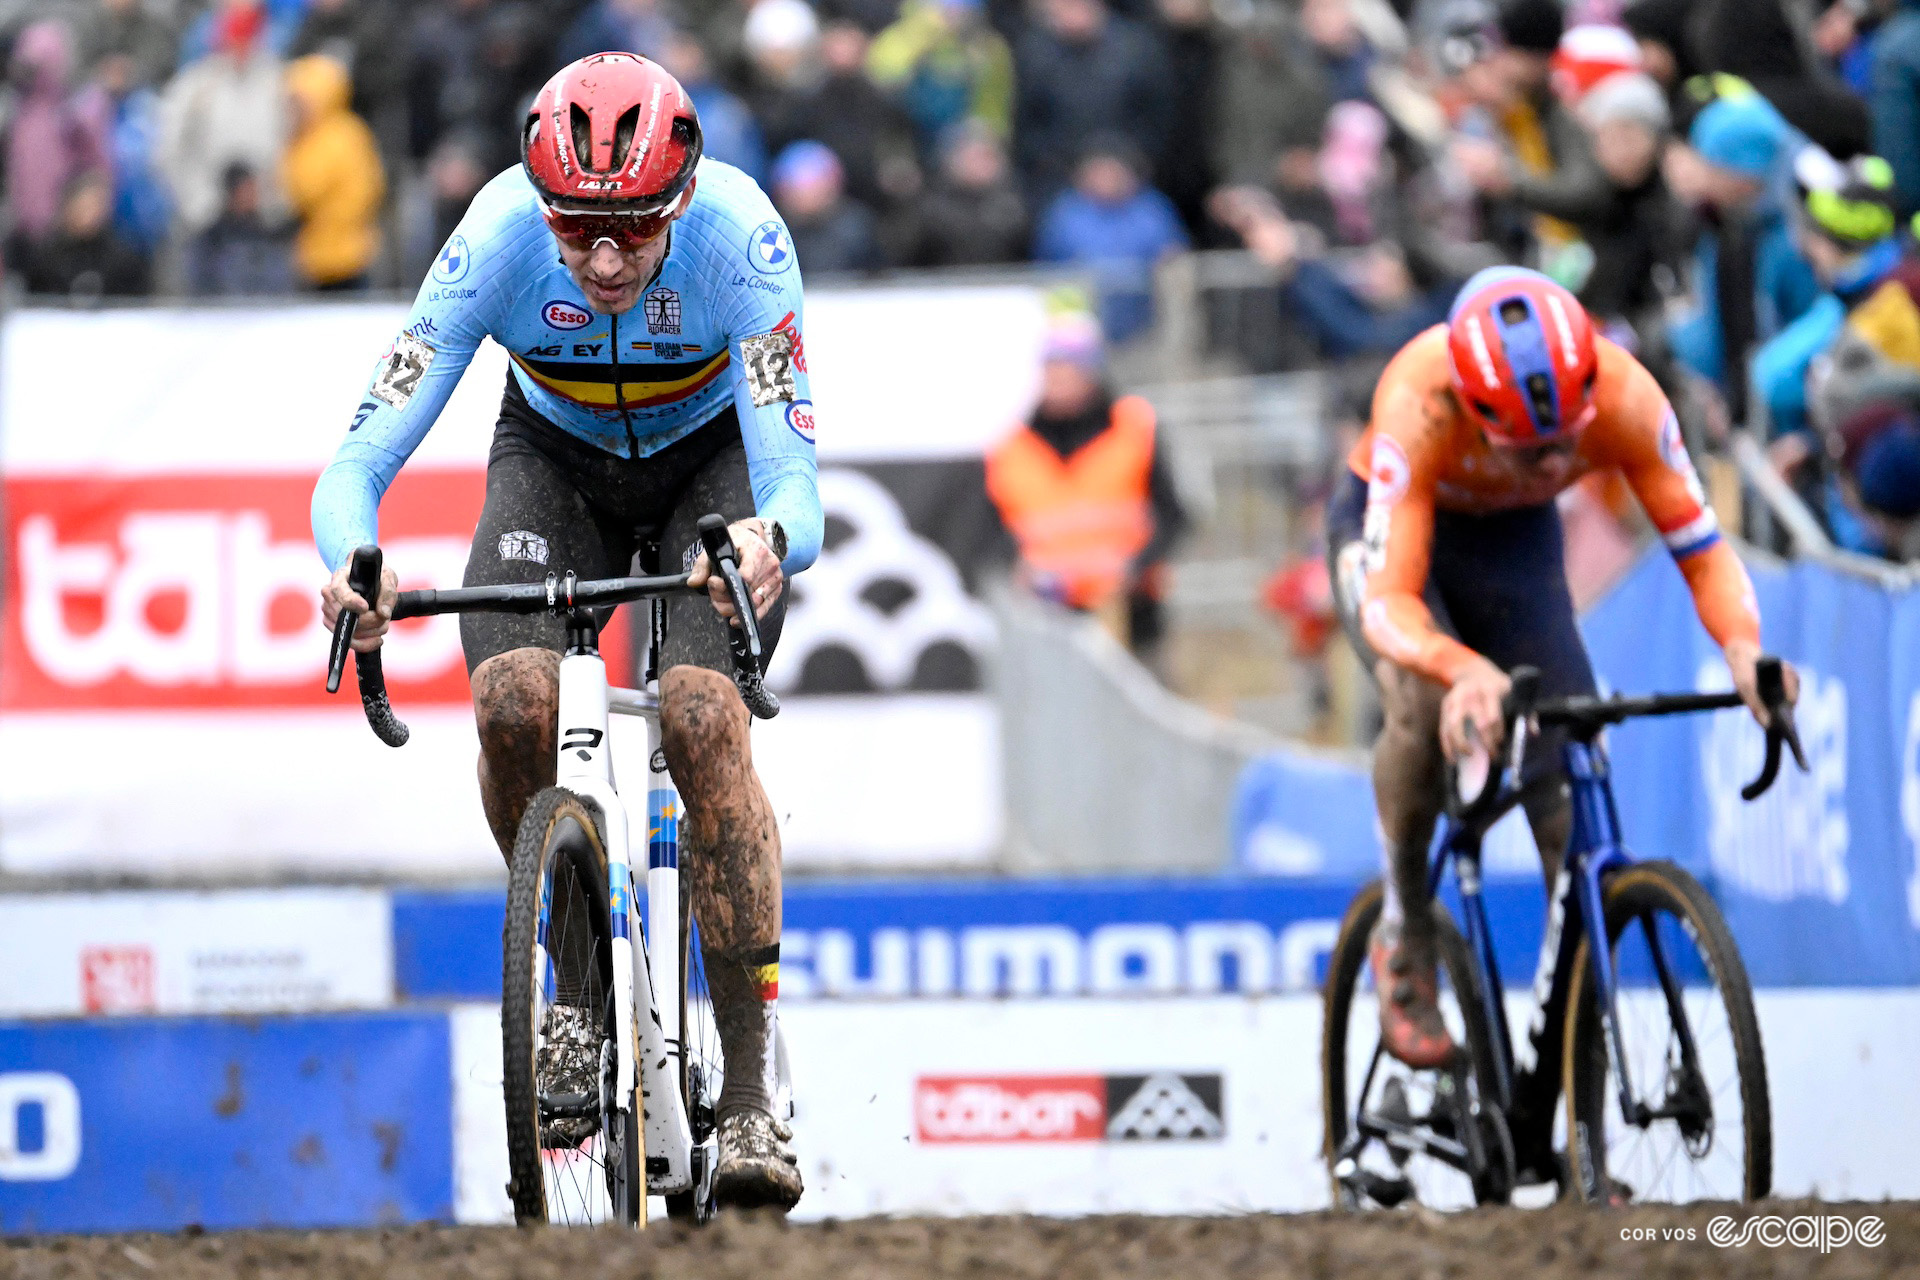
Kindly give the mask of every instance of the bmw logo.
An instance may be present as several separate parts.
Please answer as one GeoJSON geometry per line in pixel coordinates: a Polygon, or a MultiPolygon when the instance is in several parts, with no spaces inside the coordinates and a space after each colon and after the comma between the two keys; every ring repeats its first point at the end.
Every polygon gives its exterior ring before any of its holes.
{"type": "Polygon", "coordinates": [[[749,241],[749,257],[756,269],[764,274],[777,274],[788,270],[794,262],[794,253],[787,229],[779,221],[769,221],[760,225],[752,234],[749,241]]]}
{"type": "Polygon", "coordinates": [[[456,234],[449,239],[434,265],[432,273],[434,279],[443,284],[455,284],[465,277],[471,266],[469,248],[463,236],[456,234]]]}

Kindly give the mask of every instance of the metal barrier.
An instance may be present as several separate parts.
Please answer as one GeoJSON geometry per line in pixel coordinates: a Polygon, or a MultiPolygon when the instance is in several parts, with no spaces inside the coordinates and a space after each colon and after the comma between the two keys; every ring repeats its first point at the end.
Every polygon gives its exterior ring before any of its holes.
{"type": "Polygon", "coordinates": [[[1002,641],[991,675],[1000,708],[1008,831],[1004,866],[1016,872],[1210,872],[1227,868],[1231,856],[1229,822],[1237,780],[1251,758],[1287,744],[1277,735],[1216,717],[1165,689],[1092,618],[1068,612],[1003,589],[994,600],[1002,641]]]}

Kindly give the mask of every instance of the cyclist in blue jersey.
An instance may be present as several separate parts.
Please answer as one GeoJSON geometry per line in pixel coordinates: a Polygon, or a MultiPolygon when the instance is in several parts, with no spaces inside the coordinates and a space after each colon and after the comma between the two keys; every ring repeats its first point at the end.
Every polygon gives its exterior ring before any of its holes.
{"type": "MultiPolygon", "coordinates": [[[[334,574],[323,595],[329,627],[342,607],[368,608],[346,583],[346,564],[355,546],[375,541],[379,498],[434,423],[485,336],[505,347],[511,362],[489,458],[486,499],[464,578],[470,586],[543,581],[550,570],[594,578],[624,574],[649,540],[708,587],[713,609],[694,595],[672,602],[660,681],[662,745],[685,806],[681,835],[725,1062],[715,1194],[724,1204],[793,1206],[803,1189],[786,1126],[772,1114],[781,887],[778,825],[750,761],[748,713],[732,682],[725,589],[700,552],[695,521],[710,510],[726,514],[769,656],[779,636],[790,575],[812,564],[822,540],[799,270],[786,228],[759,187],[739,170],[702,156],[698,118],[683,88],[662,69],[630,53],[602,53],[568,65],[545,85],[524,121],[521,163],[484,187],[434,265],[313,495],[315,542],[334,574]]],[[[479,773],[485,816],[508,858],[525,805],[553,780],[562,625],[553,618],[463,615],[462,635],[481,742],[479,773]]],[[[391,569],[353,641],[362,652],[379,646],[397,593],[391,569]]]]}

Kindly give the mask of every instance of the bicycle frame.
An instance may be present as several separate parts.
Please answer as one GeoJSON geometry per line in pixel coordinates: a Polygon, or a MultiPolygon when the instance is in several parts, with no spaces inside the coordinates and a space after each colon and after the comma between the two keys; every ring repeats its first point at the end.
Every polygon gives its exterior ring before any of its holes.
{"type": "MultiPolygon", "coordinates": [[[[610,687],[591,616],[582,611],[569,620],[566,649],[559,669],[557,785],[597,803],[604,817],[608,863],[616,1027],[616,1097],[631,1098],[637,1073],[643,1104],[644,1177],[649,1195],[687,1191],[711,1173],[697,1164],[681,1088],[681,1059],[686,1050],[681,1033],[679,991],[681,955],[678,855],[679,800],[660,748],[657,679],[650,671],[643,690],[610,687]],[[648,794],[645,886],[647,906],[644,930],[635,904],[629,813],[614,781],[609,727],[612,714],[639,716],[647,725],[648,794]],[[634,1061],[636,1009],[641,1011],[638,1028],[639,1062],[634,1061]]],[[[653,603],[654,629],[661,630],[662,605],[653,603]]]]}
{"type": "MultiPolygon", "coordinates": [[[[1634,861],[1623,844],[1606,755],[1596,736],[1592,741],[1569,740],[1562,749],[1574,820],[1565,859],[1554,886],[1532,989],[1532,1006],[1526,1036],[1516,1054],[1506,1012],[1502,983],[1482,893],[1480,853],[1485,824],[1447,822],[1430,867],[1429,894],[1436,893],[1448,863],[1453,863],[1460,895],[1465,938],[1480,975],[1480,998],[1491,1033],[1496,1105],[1510,1116],[1550,1125],[1558,1089],[1565,1010],[1575,955],[1583,935],[1605,940],[1603,889],[1605,877],[1634,861]]],[[[1606,1041],[1624,1115],[1632,1119],[1646,1109],[1634,1096],[1617,1014],[1618,982],[1610,947],[1597,943],[1588,951],[1597,1003],[1607,1032],[1606,1041]]],[[[1679,995],[1679,985],[1654,934],[1648,934],[1655,969],[1688,1056],[1692,1053],[1691,1034],[1679,995]]],[[[1508,783],[1509,795],[1495,813],[1508,812],[1519,803],[1518,789],[1508,783]]]]}

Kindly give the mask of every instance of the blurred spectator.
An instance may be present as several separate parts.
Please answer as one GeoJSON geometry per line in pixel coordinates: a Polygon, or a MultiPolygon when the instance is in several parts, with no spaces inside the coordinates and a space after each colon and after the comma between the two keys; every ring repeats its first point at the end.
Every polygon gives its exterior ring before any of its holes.
{"type": "Polygon", "coordinates": [[[1073,186],[1056,197],[1042,215],[1036,236],[1034,255],[1039,261],[1084,264],[1093,268],[1100,282],[1101,324],[1114,342],[1123,342],[1145,331],[1152,322],[1152,268],[1165,256],[1188,246],[1187,236],[1172,205],[1164,194],[1144,184],[1142,159],[1129,141],[1107,138],[1089,145],[1075,172],[1073,186]]]}
{"type": "Polygon", "coordinates": [[[393,150],[398,151],[398,119],[405,89],[405,42],[399,38],[401,14],[393,0],[308,0],[308,10],[288,49],[288,57],[295,59],[317,54],[328,56],[345,68],[352,87],[351,109],[385,137],[390,135],[382,117],[394,116],[393,150]]]}
{"type": "Polygon", "coordinates": [[[1174,91],[1163,46],[1149,29],[1109,13],[1103,0],[1040,0],[1039,19],[1023,36],[1016,51],[1017,87],[1014,141],[1016,161],[1031,197],[1040,202],[1052,197],[1067,180],[1071,167],[1097,136],[1120,135],[1143,157],[1159,157],[1168,144],[1174,91]]]}
{"type": "Polygon", "coordinates": [[[592,0],[562,36],[554,56],[556,67],[599,52],[614,51],[634,52],[650,58],[659,58],[673,37],[673,25],[658,0],[592,0]]]}
{"type": "Polygon", "coordinates": [[[1611,197],[1605,207],[1581,223],[1581,231],[1592,252],[1592,267],[1577,291],[1582,301],[1601,322],[1626,321],[1642,336],[1631,345],[1646,359],[1664,300],[1659,290],[1660,266],[1667,266],[1670,280],[1680,257],[1676,225],[1678,212],[1661,176],[1659,161],[1670,127],[1666,97],[1654,79],[1639,72],[1616,72],[1595,84],[1580,100],[1575,114],[1591,133],[1596,161],[1606,178],[1611,197]]]}
{"type": "Polygon", "coordinates": [[[375,141],[367,124],[349,109],[351,88],[345,68],[329,57],[312,54],[289,65],[286,82],[293,126],[282,169],[286,194],[300,224],[295,243],[295,263],[305,283],[321,291],[365,288],[368,270],[381,248],[381,235],[377,219],[385,193],[385,179],[375,141]]]}
{"type": "Polygon", "coordinates": [[[755,0],[741,29],[741,43],[749,68],[747,98],[757,117],[765,122],[779,98],[817,80],[819,73],[818,60],[819,22],[812,8],[803,0],[755,0]]]}
{"type": "Polygon", "coordinates": [[[848,194],[875,209],[885,208],[899,195],[911,193],[916,176],[912,127],[904,111],[869,79],[865,71],[869,41],[863,30],[848,21],[828,24],[820,34],[818,76],[768,100],[763,118],[771,148],[777,151],[794,142],[809,138],[829,146],[842,163],[848,194]]]}
{"type": "Polygon", "coordinates": [[[1693,56],[1688,29],[1688,18],[1694,0],[1635,0],[1622,11],[1621,21],[1638,43],[1644,70],[1668,93],[1670,104],[1679,105],[1680,86],[1702,70],[1693,56]]]}
{"type": "Polygon", "coordinates": [[[542,15],[516,0],[440,0],[420,9],[411,37],[408,64],[408,152],[415,160],[424,160],[441,138],[456,130],[468,133],[484,148],[480,162],[493,174],[518,163],[519,114],[555,68],[538,38],[542,15]]]}
{"type": "Polygon", "coordinates": [[[1920,0],[1900,0],[1898,11],[1882,26],[1875,39],[1871,63],[1871,110],[1873,149],[1893,166],[1903,212],[1920,211],[1920,0]]]}
{"type": "Polygon", "coordinates": [[[164,84],[176,68],[180,33],[176,27],[151,10],[144,0],[98,0],[98,7],[82,31],[82,63],[90,72],[96,70],[102,61],[111,57],[125,57],[128,61],[127,90],[156,87],[164,84]]]}
{"type": "Polygon", "coordinates": [[[193,296],[263,297],[287,293],[294,288],[291,250],[286,233],[270,225],[262,215],[259,177],[242,164],[230,164],[223,175],[224,200],[219,216],[212,224],[189,241],[186,250],[186,290],[193,296]]]}
{"type": "Polygon", "coordinates": [[[1025,258],[1030,239],[1028,213],[1012,174],[1006,151],[997,134],[977,120],[954,127],[942,155],[938,174],[921,199],[917,218],[920,241],[914,264],[933,267],[974,266],[1016,262],[1025,258]]]}
{"type": "Polygon", "coordinates": [[[34,241],[50,232],[77,177],[109,169],[105,113],[97,95],[76,94],[72,81],[73,59],[72,41],[64,24],[47,20],[26,26],[13,45],[10,76],[17,95],[5,127],[5,200],[11,231],[34,241]]]}
{"type": "Polygon", "coordinates": [[[1497,39],[1461,75],[1461,85],[1472,101],[1491,117],[1496,137],[1463,137],[1454,144],[1453,160],[1477,189],[1496,200],[1504,200],[1534,216],[1511,223],[1497,234],[1518,258],[1531,240],[1540,269],[1577,291],[1591,267],[1591,253],[1581,243],[1579,224],[1607,217],[1613,203],[1612,189],[1592,153],[1590,137],[1552,91],[1553,60],[1563,33],[1563,17],[1557,0],[1506,0],[1497,13],[1497,39]]]}
{"type": "Polygon", "coordinates": [[[1677,200],[1699,212],[1707,226],[1697,245],[1692,284],[1692,310],[1669,329],[1674,353],[1684,366],[1717,390],[1732,421],[1744,421],[1747,396],[1747,361],[1752,349],[1804,313],[1819,296],[1818,282],[1795,248],[1780,198],[1792,145],[1792,129],[1766,99],[1736,77],[1720,76],[1689,82],[1694,89],[1711,96],[1691,122],[1687,145],[1670,145],[1663,161],[1666,179],[1677,200]]]}
{"type": "Polygon", "coordinates": [[[1335,101],[1370,99],[1371,93],[1368,76],[1377,55],[1355,20],[1351,0],[1302,0],[1300,11],[1301,27],[1324,72],[1335,101]]]}
{"type": "Polygon", "coordinates": [[[1792,168],[1798,202],[1791,220],[1797,244],[1824,291],[1811,308],[1758,349],[1753,360],[1753,383],[1768,407],[1770,432],[1781,445],[1774,458],[1784,473],[1818,452],[1809,442],[1810,369],[1823,355],[1827,358],[1821,379],[1830,406],[1823,415],[1830,424],[1862,399],[1860,384],[1879,380],[1879,369],[1901,369],[1911,378],[1920,374],[1920,262],[1907,257],[1897,231],[1892,168],[1880,157],[1860,157],[1845,165],[1814,144],[1798,152],[1792,168]],[[1828,354],[1846,330],[1856,353],[1838,360],[1828,354]]]}
{"type": "Polygon", "coordinates": [[[1190,233],[1199,235],[1205,227],[1205,200],[1217,180],[1210,143],[1217,111],[1216,93],[1222,41],[1215,24],[1211,0],[1157,0],[1172,78],[1180,88],[1171,105],[1173,116],[1168,129],[1169,143],[1155,164],[1157,184],[1173,202],[1190,233]]]}
{"type": "Polygon", "coordinates": [[[1137,652],[1152,652],[1162,633],[1166,559],[1188,522],[1174,485],[1152,406],[1139,396],[1116,397],[1107,384],[1100,332],[1091,314],[1074,312],[1052,316],[1044,341],[1041,392],[1030,421],[993,448],[986,458],[986,487],[1020,552],[1019,577],[1035,594],[1079,610],[1125,609],[1127,638],[1137,652]]]}
{"type": "MultiPolygon", "coordinates": [[[[179,10],[188,14],[200,11],[188,20],[180,43],[179,65],[184,66],[202,59],[219,50],[223,14],[236,0],[185,0],[179,10]]],[[[260,43],[277,57],[284,57],[303,18],[310,0],[238,0],[260,8],[262,23],[260,34],[260,43]]]]}
{"type": "Polygon", "coordinates": [[[482,168],[479,159],[482,149],[466,134],[457,133],[442,140],[427,162],[424,182],[414,184],[407,193],[401,216],[403,250],[399,277],[406,288],[423,278],[460,222],[477,193],[493,175],[482,168]]]}
{"type": "Polygon", "coordinates": [[[1616,74],[1643,71],[1643,60],[1637,41],[1625,28],[1609,25],[1590,24],[1567,28],[1550,60],[1552,88],[1561,101],[1570,106],[1575,105],[1599,83],[1616,74]]]}
{"type": "Polygon", "coordinates": [[[1420,288],[1396,242],[1381,241],[1340,268],[1326,261],[1318,251],[1321,238],[1313,226],[1291,221],[1267,192],[1256,188],[1229,188],[1218,192],[1209,207],[1218,223],[1234,231],[1259,261],[1279,276],[1283,309],[1306,329],[1319,353],[1329,359],[1390,355],[1419,332],[1444,319],[1458,282],[1450,280],[1420,288]]]}
{"type": "Polygon", "coordinates": [[[1323,123],[1332,100],[1327,75],[1309,50],[1288,7],[1274,0],[1262,0],[1251,8],[1232,31],[1221,56],[1216,112],[1212,129],[1215,170],[1231,185],[1273,185],[1283,165],[1312,174],[1313,153],[1320,143],[1323,123]]]}
{"type": "Polygon", "coordinates": [[[867,207],[844,195],[844,170],[832,150],[817,141],[805,140],[791,144],[775,160],[771,177],[773,199],[782,214],[792,238],[797,257],[811,275],[876,270],[886,265],[880,248],[874,215],[867,207]]]}
{"type": "Polygon", "coordinates": [[[287,130],[283,65],[262,43],[266,16],[259,6],[241,0],[222,9],[217,20],[216,51],[183,69],[166,89],[162,99],[160,162],[173,193],[178,217],[190,236],[213,223],[223,205],[223,177],[230,165],[240,163],[262,176],[262,204],[272,218],[282,205],[277,179],[287,130]]]}
{"type": "Polygon", "coordinates": [[[1696,57],[1706,72],[1736,75],[1754,86],[1790,124],[1842,159],[1864,152],[1870,143],[1870,125],[1865,103],[1808,60],[1803,33],[1790,21],[1784,0],[1701,0],[1689,20],[1696,42],[1696,57]]]}
{"type": "Polygon", "coordinates": [[[79,173],[70,181],[58,211],[57,223],[49,234],[37,240],[18,243],[10,257],[19,269],[29,293],[85,300],[146,295],[151,286],[147,262],[115,232],[111,223],[112,179],[101,169],[79,173]]]}
{"type": "Polygon", "coordinates": [[[868,53],[868,71],[875,83],[898,97],[915,126],[921,155],[931,158],[946,131],[964,119],[979,119],[1005,138],[1011,127],[1014,93],[1013,60],[1005,40],[986,23],[981,0],[906,0],[897,19],[876,37],[868,53]]]}
{"type": "Polygon", "coordinates": [[[1841,426],[1836,434],[1841,494],[1859,514],[1863,535],[1857,549],[1898,561],[1920,561],[1920,413],[1910,404],[1882,403],[1863,410],[1841,426]]]}
{"type": "Polygon", "coordinates": [[[1872,93],[1871,70],[1873,46],[1879,24],[1887,17],[1896,0],[1833,0],[1821,10],[1810,31],[1811,44],[1849,90],[1864,100],[1872,93]]]}
{"type": "Polygon", "coordinates": [[[95,83],[102,96],[109,128],[109,147],[115,186],[114,223],[117,231],[144,256],[151,258],[165,240],[172,219],[172,202],[164,180],[156,166],[161,137],[159,96],[152,89],[137,83],[134,60],[126,53],[109,53],[95,67],[95,83]]]}
{"type": "MultiPolygon", "coordinates": [[[[761,128],[746,104],[714,78],[705,47],[691,34],[676,32],[667,42],[662,57],[663,65],[679,80],[693,102],[701,127],[704,154],[740,168],[763,186],[767,180],[766,146],[761,128]]],[[[433,242],[436,253],[444,237],[433,242]]]]}

